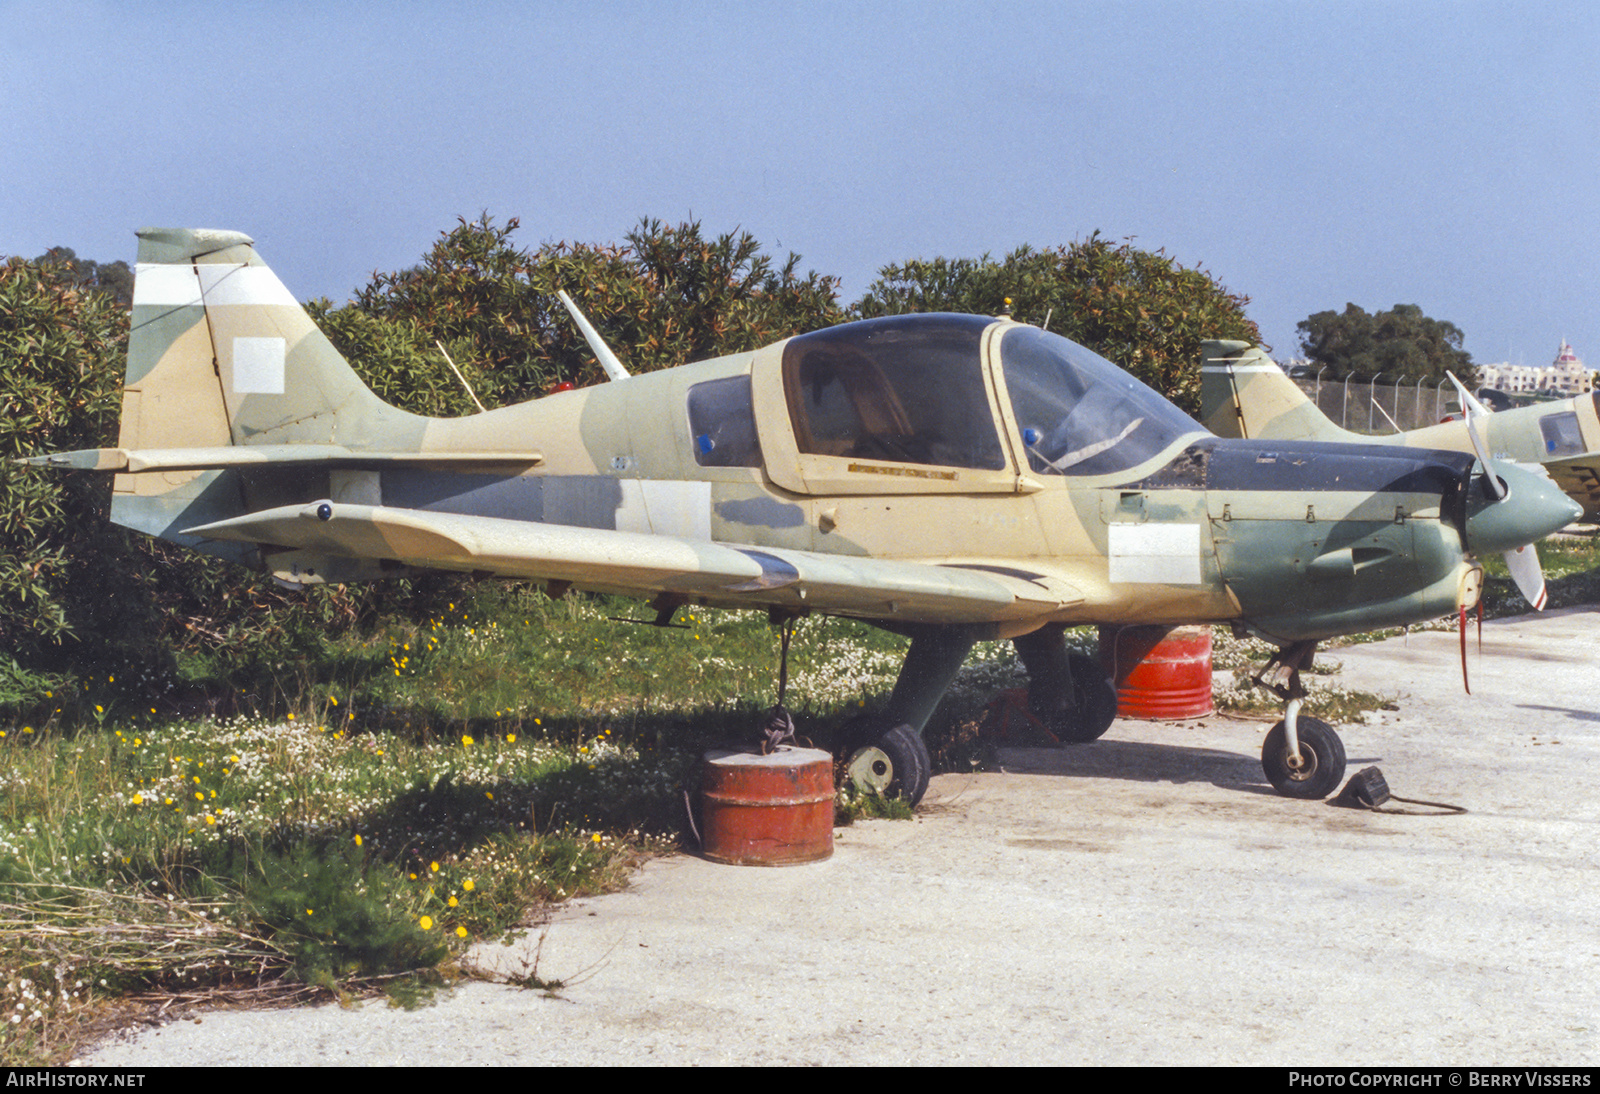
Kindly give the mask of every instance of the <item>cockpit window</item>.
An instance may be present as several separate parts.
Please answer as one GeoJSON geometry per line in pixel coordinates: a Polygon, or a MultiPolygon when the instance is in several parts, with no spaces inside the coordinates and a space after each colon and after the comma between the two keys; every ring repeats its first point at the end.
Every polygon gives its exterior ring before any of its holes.
{"type": "Polygon", "coordinates": [[[818,331],[792,339],[784,350],[783,368],[785,391],[799,449],[803,453],[905,463],[1002,470],[1005,462],[982,374],[981,337],[993,320],[979,316],[922,315],[885,318],[818,331]]]}
{"type": "Polygon", "coordinates": [[[1032,470],[1040,474],[1099,475],[1130,469],[1160,452],[1185,433],[1204,432],[1203,427],[1151,389],[1095,353],[1064,338],[1030,327],[1015,327],[1001,338],[1001,367],[1032,470]]]}
{"type": "Polygon", "coordinates": [[[753,410],[751,381],[748,375],[703,382],[689,387],[687,408],[696,462],[701,466],[722,467],[759,467],[762,463],[753,410]]]}
{"type": "Polygon", "coordinates": [[[1585,451],[1581,431],[1576,413],[1569,411],[1542,415],[1539,422],[1546,455],[1557,458],[1578,455],[1585,451]]]}

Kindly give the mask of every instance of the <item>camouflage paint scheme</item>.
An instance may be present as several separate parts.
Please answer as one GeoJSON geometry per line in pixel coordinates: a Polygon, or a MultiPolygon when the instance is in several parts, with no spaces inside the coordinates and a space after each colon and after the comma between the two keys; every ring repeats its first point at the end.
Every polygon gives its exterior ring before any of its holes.
{"type": "MultiPolygon", "coordinates": [[[[1349,432],[1333,424],[1260,348],[1236,340],[1203,343],[1202,421],[1215,435],[1232,438],[1316,440],[1356,444],[1380,444],[1471,453],[1473,448],[1465,421],[1451,421],[1414,430],[1373,437],[1349,432]]],[[[1600,520],[1600,392],[1585,396],[1499,411],[1481,419],[1491,457],[1543,466],[1559,487],[1583,508],[1582,520],[1600,520]]]]}
{"type": "MultiPolygon", "coordinates": [[[[897,316],[824,329],[761,349],[443,421],[389,408],[366,388],[240,233],[153,228],[141,232],[120,447],[42,457],[40,465],[116,472],[112,520],[303,584],[373,579],[426,567],[543,581],[555,596],[575,587],[648,598],[664,620],[687,603],[857,617],[913,638],[900,679],[868,740],[915,802],[930,768],[918,734],[975,640],[1011,637],[1028,670],[1034,712],[1061,718],[1072,740],[1093,740],[1112,722],[1108,683],[1064,651],[1063,625],[1225,623],[1284,645],[1432,618],[1477,601],[1482,573],[1472,554],[1518,546],[1571,520],[1574,507],[1544,479],[1495,463],[1517,488],[1506,502],[1488,498],[1471,455],[1321,443],[1219,439],[1112,364],[1062,338],[1003,318],[945,315],[897,316]]],[[[1298,766],[1291,705],[1286,756],[1298,766]]],[[[1284,793],[1322,793],[1320,781],[1284,793]]]]}

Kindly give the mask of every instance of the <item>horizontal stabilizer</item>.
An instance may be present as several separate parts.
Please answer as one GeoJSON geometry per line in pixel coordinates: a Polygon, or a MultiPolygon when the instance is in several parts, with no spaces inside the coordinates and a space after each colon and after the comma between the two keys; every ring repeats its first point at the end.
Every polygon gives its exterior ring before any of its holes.
{"type": "Polygon", "coordinates": [[[599,591],[672,593],[726,606],[786,606],[868,618],[890,618],[913,622],[997,622],[1038,619],[1084,598],[1059,577],[1033,579],[1018,571],[824,554],[775,548],[747,548],[664,536],[324,501],[284,507],[186,529],[185,535],[260,544],[266,554],[277,548],[568,583],[599,591]]]}

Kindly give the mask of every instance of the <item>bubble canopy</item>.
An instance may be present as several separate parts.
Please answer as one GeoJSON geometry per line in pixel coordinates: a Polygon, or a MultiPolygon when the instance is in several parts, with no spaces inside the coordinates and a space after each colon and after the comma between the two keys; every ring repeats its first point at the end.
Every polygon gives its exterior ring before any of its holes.
{"type": "Polygon", "coordinates": [[[1085,476],[1110,474],[1141,464],[1183,436],[1205,430],[1161,396],[1102,357],[1062,337],[1036,328],[979,316],[930,314],[890,317],[828,329],[790,339],[783,354],[784,390],[800,453],[900,463],[997,470],[1007,466],[1001,438],[1009,432],[1020,441],[1034,473],[1085,476]],[[1014,422],[1014,432],[990,401],[984,356],[986,341],[1001,381],[993,386],[1014,422]]]}

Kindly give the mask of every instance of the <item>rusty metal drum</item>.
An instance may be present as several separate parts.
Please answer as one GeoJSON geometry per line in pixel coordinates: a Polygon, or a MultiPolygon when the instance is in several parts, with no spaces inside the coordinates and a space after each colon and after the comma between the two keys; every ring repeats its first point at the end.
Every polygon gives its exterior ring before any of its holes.
{"type": "Polygon", "coordinates": [[[1184,720],[1214,713],[1212,697],[1212,633],[1208,626],[1129,626],[1102,626],[1099,631],[1101,664],[1111,677],[1118,694],[1118,712],[1121,716],[1149,720],[1184,720]]]}
{"type": "Polygon", "coordinates": [[[703,851],[707,858],[720,862],[741,865],[785,866],[823,860],[831,857],[834,814],[833,757],[826,751],[782,746],[770,755],[716,748],[704,754],[702,772],[703,851]]]}

